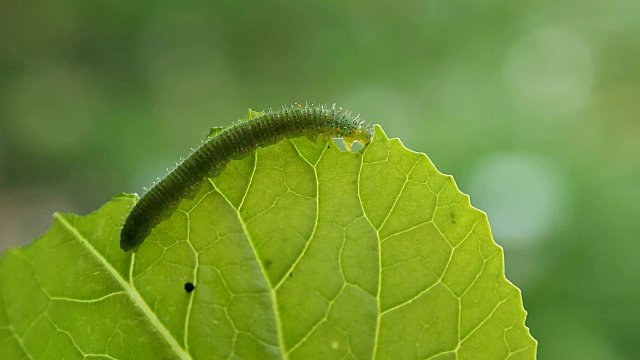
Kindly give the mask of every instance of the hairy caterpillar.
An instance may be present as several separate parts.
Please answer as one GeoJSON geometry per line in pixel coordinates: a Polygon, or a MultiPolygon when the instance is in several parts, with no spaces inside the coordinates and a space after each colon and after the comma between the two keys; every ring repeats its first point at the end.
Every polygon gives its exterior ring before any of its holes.
{"type": "Polygon", "coordinates": [[[354,117],[340,108],[319,106],[305,106],[297,105],[263,113],[249,111],[249,115],[238,123],[225,128],[214,128],[206,141],[164,178],[157,183],[142,197],[129,214],[121,231],[120,248],[126,251],[135,251],[158,223],[172,214],[181,200],[196,191],[206,178],[216,177],[232,159],[240,159],[259,147],[269,146],[285,138],[306,136],[314,142],[319,135],[326,140],[333,138],[343,138],[348,151],[356,140],[366,146],[373,138],[373,128],[362,121],[358,116],[354,117]]]}

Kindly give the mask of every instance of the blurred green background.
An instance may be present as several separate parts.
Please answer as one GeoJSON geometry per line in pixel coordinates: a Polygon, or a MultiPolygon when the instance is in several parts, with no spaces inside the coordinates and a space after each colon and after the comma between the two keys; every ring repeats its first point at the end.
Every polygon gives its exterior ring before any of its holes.
{"type": "Polygon", "coordinates": [[[121,191],[138,193],[201,142],[212,126],[225,125],[243,116],[249,107],[260,110],[296,102],[336,103],[363,115],[368,122],[381,124],[391,137],[398,137],[411,149],[427,153],[442,172],[454,175],[462,191],[471,194],[472,204],[488,213],[496,241],[505,248],[507,277],[522,289],[532,335],[538,339],[540,359],[635,359],[640,353],[640,209],[640,2],[633,0],[610,2],[590,0],[540,1],[361,1],[246,1],[178,3],[167,1],[81,0],[9,2],[0,3],[0,249],[28,243],[48,229],[54,210],[87,214],[121,191]]]}

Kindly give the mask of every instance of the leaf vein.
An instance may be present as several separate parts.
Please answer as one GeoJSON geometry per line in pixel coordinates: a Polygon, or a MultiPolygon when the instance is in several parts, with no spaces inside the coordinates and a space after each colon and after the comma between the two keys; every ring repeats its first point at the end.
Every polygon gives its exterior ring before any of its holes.
{"type": "MultiPolygon", "coordinates": [[[[105,268],[129,295],[132,300],[139,308],[149,321],[153,325],[168,344],[181,359],[191,359],[191,356],[181,347],[173,336],[152,311],[148,305],[132,284],[126,281],[97,250],[90,243],[78,230],[75,226],[71,225],[64,217],[57,213],[54,216],[62,225],[84,245],[87,249],[105,268]]],[[[131,264],[133,264],[133,255],[131,264]]]]}

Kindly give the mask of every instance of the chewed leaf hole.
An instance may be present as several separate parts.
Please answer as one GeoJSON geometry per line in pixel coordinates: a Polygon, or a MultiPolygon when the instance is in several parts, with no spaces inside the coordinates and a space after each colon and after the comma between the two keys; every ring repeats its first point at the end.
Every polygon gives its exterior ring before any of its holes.
{"type": "MultiPolygon", "coordinates": [[[[346,147],[346,145],[343,138],[335,138],[334,137],[333,142],[338,148],[339,149],[344,152],[349,152],[349,151],[346,147]]],[[[364,148],[364,145],[359,142],[360,141],[355,141],[353,144],[350,152],[358,152],[364,148]]]]}

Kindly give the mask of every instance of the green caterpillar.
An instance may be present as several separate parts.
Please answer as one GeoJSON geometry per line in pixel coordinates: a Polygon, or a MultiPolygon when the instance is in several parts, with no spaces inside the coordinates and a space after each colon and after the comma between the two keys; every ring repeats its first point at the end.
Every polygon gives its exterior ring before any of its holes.
{"type": "Polygon", "coordinates": [[[135,251],[158,223],[172,214],[181,200],[196,192],[205,179],[217,176],[232,159],[240,159],[259,147],[271,145],[285,138],[306,136],[314,142],[319,135],[326,140],[333,138],[343,138],[348,151],[355,141],[367,145],[373,139],[373,127],[365,124],[358,116],[354,117],[340,108],[319,106],[304,106],[297,104],[289,107],[284,107],[280,110],[263,113],[249,111],[249,118],[226,128],[214,128],[206,141],[164,178],[157,183],[142,197],[129,214],[121,231],[120,248],[126,251],[135,251]]]}

